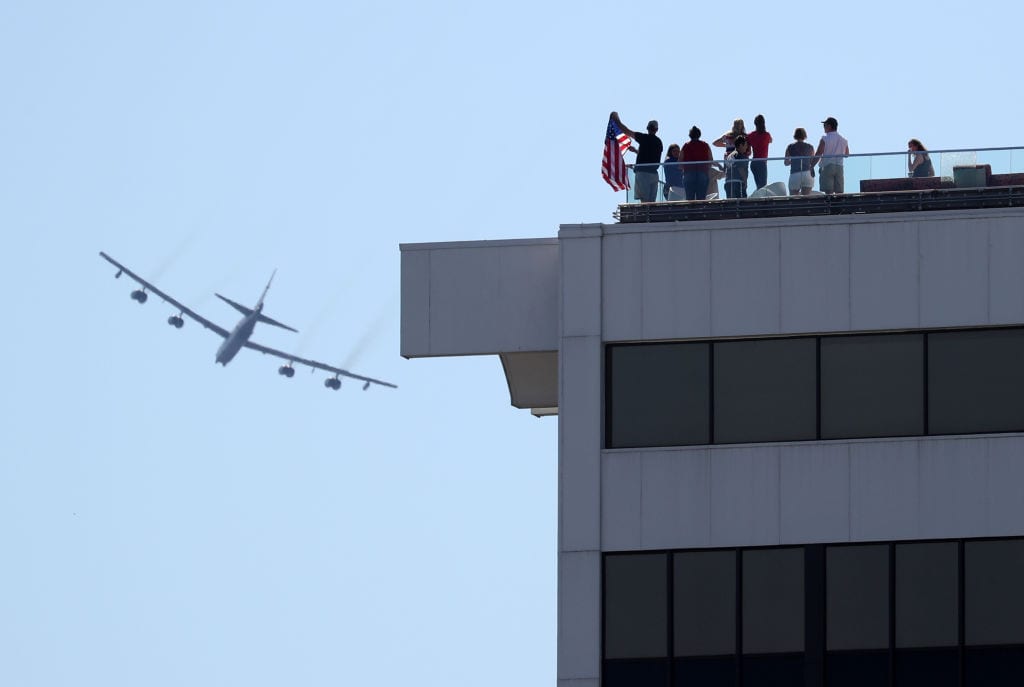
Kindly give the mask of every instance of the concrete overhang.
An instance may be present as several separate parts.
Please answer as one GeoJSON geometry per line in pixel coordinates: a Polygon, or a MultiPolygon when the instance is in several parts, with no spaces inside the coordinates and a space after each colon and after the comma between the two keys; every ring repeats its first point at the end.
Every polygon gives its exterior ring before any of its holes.
{"type": "Polygon", "coordinates": [[[401,244],[401,354],[408,358],[471,355],[499,355],[505,372],[513,407],[532,409],[537,416],[556,414],[558,399],[559,297],[559,239],[544,239],[408,244],[401,244]]]}

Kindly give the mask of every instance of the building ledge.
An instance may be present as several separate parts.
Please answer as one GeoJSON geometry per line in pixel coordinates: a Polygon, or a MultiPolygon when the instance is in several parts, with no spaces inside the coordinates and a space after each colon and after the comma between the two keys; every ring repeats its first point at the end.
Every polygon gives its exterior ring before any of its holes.
{"type": "Polygon", "coordinates": [[[898,212],[1015,207],[1024,206],[1024,185],[971,188],[942,188],[938,189],[803,196],[779,196],[755,198],[620,204],[614,215],[622,224],[776,217],[839,215],[898,212]]]}

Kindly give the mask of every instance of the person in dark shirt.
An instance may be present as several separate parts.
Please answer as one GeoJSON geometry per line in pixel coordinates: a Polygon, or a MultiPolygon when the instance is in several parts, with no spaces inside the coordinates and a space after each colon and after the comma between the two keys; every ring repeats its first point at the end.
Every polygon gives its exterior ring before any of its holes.
{"type": "Polygon", "coordinates": [[[747,197],[748,172],[750,153],[750,147],[745,135],[740,134],[734,140],[734,150],[726,156],[727,174],[725,184],[727,197],[741,199],[747,197]]]}
{"type": "Polygon", "coordinates": [[[646,134],[633,131],[622,123],[617,112],[612,112],[610,116],[624,133],[634,139],[639,145],[634,169],[635,173],[635,184],[634,195],[641,202],[653,202],[657,200],[659,181],[658,171],[663,151],[663,145],[661,140],[656,134],[658,130],[658,121],[652,120],[648,123],[646,134]]]}
{"type": "Polygon", "coordinates": [[[664,163],[664,177],[665,181],[664,194],[665,200],[676,200],[685,198],[684,181],[684,171],[679,159],[680,151],[680,146],[674,143],[669,145],[666,157],[664,163]]]}
{"type": "Polygon", "coordinates": [[[908,143],[908,168],[910,177],[930,177],[935,176],[934,168],[926,148],[918,139],[912,138],[908,143]]]}

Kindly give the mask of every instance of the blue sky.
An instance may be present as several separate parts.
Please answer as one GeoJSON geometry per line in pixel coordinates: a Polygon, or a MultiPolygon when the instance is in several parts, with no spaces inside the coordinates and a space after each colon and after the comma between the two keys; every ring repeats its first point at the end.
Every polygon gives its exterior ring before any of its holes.
{"type": "Polygon", "coordinates": [[[1019,11],[998,3],[891,3],[624,7],[620,2],[491,3],[41,2],[0,5],[0,223],[5,241],[0,297],[5,317],[0,476],[0,683],[7,685],[530,685],[555,682],[557,422],[512,409],[500,365],[495,357],[406,361],[398,355],[399,243],[554,236],[560,223],[611,221],[617,197],[599,178],[606,113],[615,108],[633,129],[657,117],[665,141],[680,141],[695,122],[709,134],[763,111],[778,143],[800,125],[816,136],[823,118],[834,114],[856,153],[898,150],[914,135],[933,149],[1014,145],[1022,100],[1010,77],[1017,65],[1019,11]],[[218,338],[191,323],[177,332],[164,323],[170,309],[153,299],[140,308],[97,254],[102,249],[210,318],[229,326],[238,315],[211,293],[253,303],[273,269],[279,269],[265,311],[302,333],[257,328],[257,340],[395,382],[399,390],[324,390],[320,374],[280,378],[273,360],[245,351],[227,368],[213,367],[218,338]]]}

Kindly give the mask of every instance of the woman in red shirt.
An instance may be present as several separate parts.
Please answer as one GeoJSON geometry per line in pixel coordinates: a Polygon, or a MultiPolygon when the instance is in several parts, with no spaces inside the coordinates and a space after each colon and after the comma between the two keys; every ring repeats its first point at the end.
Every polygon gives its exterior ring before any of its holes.
{"type": "Polygon", "coordinates": [[[754,177],[756,188],[761,188],[767,185],[767,159],[769,146],[772,142],[772,137],[765,127],[765,120],[763,114],[758,114],[754,119],[755,130],[746,136],[752,150],[752,160],[749,166],[754,177]]]}

